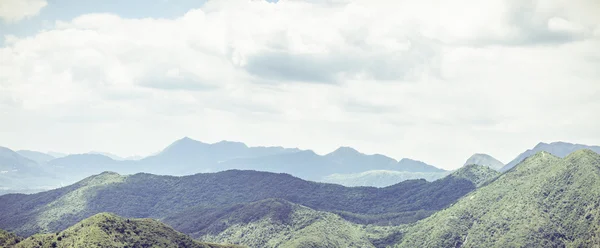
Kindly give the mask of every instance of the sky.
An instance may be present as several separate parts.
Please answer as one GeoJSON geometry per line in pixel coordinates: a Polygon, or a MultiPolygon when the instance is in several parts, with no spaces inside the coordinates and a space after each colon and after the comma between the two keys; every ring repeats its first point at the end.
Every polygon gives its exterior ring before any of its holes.
{"type": "Polygon", "coordinates": [[[223,140],[240,141],[252,146],[274,146],[297,147],[325,154],[341,146],[351,146],[364,153],[416,159],[447,169],[458,168],[472,153],[487,153],[507,163],[520,153],[540,142],[562,141],[592,145],[600,145],[600,1],[594,0],[393,0],[298,0],[276,1],[107,0],[102,1],[60,0],[0,0],[0,145],[16,150],[21,149],[75,153],[102,151],[124,156],[152,154],[184,136],[211,143],[223,140]]]}

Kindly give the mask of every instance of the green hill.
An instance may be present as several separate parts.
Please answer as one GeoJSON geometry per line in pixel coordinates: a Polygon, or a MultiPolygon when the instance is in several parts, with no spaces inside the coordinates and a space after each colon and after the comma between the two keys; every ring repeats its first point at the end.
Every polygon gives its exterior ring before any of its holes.
{"type": "Polygon", "coordinates": [[[374,247],[364,227],[349,222],[334,214],[315,210],[280,199],[265,199],[257,202],[232,206],[225,208],[195,208],[167,218],[163,221],[199,239],[219,243],[226,243],[239,244],[251,247],[374,247]]]}
{"type": "Polygon", "coordinates": [[[103,173],[86,179],[67,187],[31,195],[16,194],[0,196],[0,228],[25,236],[41,232],[55,232],[66,228],[92,215],[103,212],[109,212],[131,218],[151,218],[160,219],[197,206],[212,207],[224,207],[236,204],[248,203],[270,198],[279,198],[317,210],[343,212],[347,215],[356,214],[349,219],[362,223],[382,223],[380,218],[388,218],[388,214],[396,214],[393,224],[413,222],[447,206],[474,189],[476,185],[464,178],[448,177],[432,182],[421,180],[410,180],[385,188],[361,187],[345,187],[338,185],[310,182],[284,174],[250,171],[232,171],[202,174],[180,177],[143,174],[124,176],[114,173],[103,173]]]}
{"type": "Polygon", "coordinates": [[[3,230],[0,230],[0,248],[5,247],[11,247],[13,246],[22,240],[22,238],[12,233],[7,232],[3,230]]]}
{"type": "Polygon", "coordinates": [[[590,150],[577,151],[562,159],[545,152],[541,152],[527,159],[492,182],[467,195],[450,207],[419,222],[408,230],[398,247],[596,247],[600,246],[600,155],[590,150]]]}
{"type": "Polygon", "coordinates": [[[470,181],[478,187],[479,187],[492,180],[499,176],[501,173],[487,166],[481,165],[472,164],[470,165],[466,165],[459,169],[453,172],[450,176],[460,179],[465,179],[470,181]]]}
{"type": "Polygon", "coordinates": [[[202,248],[216,248],[235,247],[232,246],[203,243],[192,240],[190,237],[178,232],[162,223],[151,219],[125,219],[112,214],[100,213],[84,220],[65,230],[60,232],[47,234],[36,234],[16,244],[14,248],[47,247],[157,247],[179,247],[202,248]]]}

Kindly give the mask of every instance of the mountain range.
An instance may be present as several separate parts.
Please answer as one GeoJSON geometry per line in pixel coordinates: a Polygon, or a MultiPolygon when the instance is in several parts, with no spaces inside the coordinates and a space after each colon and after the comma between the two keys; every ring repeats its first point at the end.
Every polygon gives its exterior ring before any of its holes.
{"type": "MultiPolygon", "coordinates": [[[[34,151],[22,150],[15,152],[7,148],[0,148],[0,194],[19,192],[29,193],[36,192],[74,183],[86,177],[106,171],[112,171],[123,174],[133,174],[141,172],[163,175],[188,175],[196,173],[215,172],[236,169],[265,171],[290,174],[307,180],[340,184],[347,186],[367,186],[386,187],[405,180],[422,179],[433,181],[452,173],[416,160],[405,158],[398,161],[392,158],[379,154],[364,154],[350,147],[341,147],[328,154],[320,155],[310,150],[302,150],[295,148],[271,147],[250,147],[240,142],[223,141],[212,144],[197,141],[187,137],[174,142],[156,154],[138,160],[123,160],[118,157],[112,158],[97,152],[56,156],[34,151]]],[[[586,148],[600,152],[600,147],[560,142],[548,143],[541,143],[520,155],[505,166],[501,162],[486,154],[474,154],[464,164],[481,164],[497,170],[505,171],[532,154],[539,151],[547,151],[562,158],[570,152],[586,148]]]]}
{"type": "MultiPolygon", "coordinates": [[[[125,160],[109,153],[99,152],[66,155],[58,157],[36,151],[22,150],[16,153],[7,148],[0,149],[0,166],[11,165],[11,167],[2,169],[3,173],[11,173],[10,178],[0,182],[0,194],[14,192],[34,192],[73,183],[86,177],[106,171],[112,171],[124,174],[133,174],[141,172],[165,175],[189,175],[194,173],[223,171],[233,169],[256,170],[290,174],[305,179],[315,181],[329,181],[325,177],[335,174],[359,173],[371,170],[385,170],[415,172],[409,179],[425,178],[436,179],[446,175],[445,171],[419,161],[408,159],[396,160],[379,154],[369,155],[361,153],[350,147],[342,147],[326,155],[319,155],[310,150],[302,150],[295,148],[271,147],[250,147],[240,142],[223,141],[212,144],[197,141],[186,137],[172,143],[160,152],[144,158],[135,160],[125,160]],[[14,166],[19,166],[19,173],[14,173],[14,166]],[[429,176],[430,172],[439,176],[429,176]]],[[[397,177],[384,186],[391,185],[406,179],[397,177]]],[[[368,181],[360,186],[370,185],[368,181]]]]}
{"type": "MultiPolygon", "coordinates": [[[[0,228],[22,235],[29,235],[40,232],[53,232],[61,230],[97,213],[110,212],[126,217],[145,218],[162,218],[179,214],[185,218],[187,211],[201,207],[227,207],[233,205],[253,202],[271,198],[278,198],[318,210],[338,213],[357,223],[376,223],[382,220],[386,222],[405,223],[413,222],[447,206],[452,202],[476,188],[476,179],[457,177],[452,174],[442,179],[431,182],[423,180],[408,180],[386,188],[363,187],[350,187],[306,181],[289,175],[264,172],[231,170],[217,173],[203,173],[184,177],[162,176],[143,173],[127,176],[109,172],[90,177],[67,187],[31,195],[19,194],[11,194],[0,196],[0,228]]],[[[493,178],[495,174],[491,173],[486,177],[493,178]]],[[[491,172],[496,172],[483,166],[491,172]]]]}
{"type": "Polygon", "coordinates": [[[502,173],[485,166],[472,164],[466,165],[441,179],[430,182],[423,180],[409,180],[385,188],[363,187],[350,187],[306,181],[286,174],[236,170],[179,177],[154,175],[145,173],[125,176],[110,172],[95,175],[69,186],[36,194],[11,194],[0,196],[0,228],[28,237],[22,238],[0,230],[0,242],[17,247],[29,247],[33,244],[54,244],[69,247],[87,240],[113,247],[139,242],[168,246],[174,242],[184,242],[188,245],[232,244],[253,247],[594,247],[600,245],[600,155],[589,149],[576,151],[562,158],[546,152],[539,152],[527,158],[512,169],[502,173]],[[136,228],[141,228],[140,232],[134,234],[136,228]],[[188,235],[196,241],[178,232],[188,235]]]}
{"type": "Polygon", "coordinates": [[[562,158],[568,155],[573,152],[580,150],[587,149],[600,153],[600,146],[591,146],[580,144],[575,144],[564,142],[558,142],[546,143],[540,142],[534,147],[526,151],[519,155],[500,170],[501,171],[505,171],[509,170],[527,158],[537,153],[542,151],[547,152],[554,155],[562,158]]]}
{"type": "Polygon", "coordinates": [[[596,247],[600,246],[600,172],[600,155],[590,150],[578,150],[563,158],[555,156],[548,152],[538,152],[488,184],[466,195],[448,208],[436,213],[407,229],[402,240],[397,247],[596,247]]]}

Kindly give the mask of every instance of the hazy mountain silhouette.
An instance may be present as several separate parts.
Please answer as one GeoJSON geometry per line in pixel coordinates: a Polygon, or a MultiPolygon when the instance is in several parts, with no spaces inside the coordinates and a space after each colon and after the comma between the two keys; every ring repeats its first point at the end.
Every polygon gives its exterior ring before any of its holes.
{"type": "Polygon", "coordinates": [[[395,168],[397,169],[394,169],[399,171],[416,172],[444,172],[445,170],[436,167],[425,163],[421,161],[414,160],[406,158],[402,158],[398,163],[395,168]]]}
{"type": "Polygon", "coordinates": [[[500,170],[501,171],[506,171],[512,168],[516,165],[521,162],[528,157],[533,155],[541,151],[544,151],[559,157],[564,157],[575,151],[585,149],[589,149],[596,152],[600,152],[600,146],[591,146],[580,144],[575,144],[564,142],[560,142],[544,143],[542,142],[537,144],[534,148],[528,150],[519,155],[500,170]]]}
{"type": "Polygon", "coordinates": [[[34,161],[39,164],[43,164],[53,159],[55,159],[56,158],[48,154],[36,151],[24,150],[20,150],[15,152],[19,153],[18,154],[33,161],[34,161]]]}
{"type": "Polygon", "coordinates": [[[498,171],[504,167],[505,166],[503,163],[489,155],[485,154],[478,153],[474,154],[469,158],[469,160],[468,158],[464,165],[469,165],[473,164],[487,166],[493,169],[498,171]]]}

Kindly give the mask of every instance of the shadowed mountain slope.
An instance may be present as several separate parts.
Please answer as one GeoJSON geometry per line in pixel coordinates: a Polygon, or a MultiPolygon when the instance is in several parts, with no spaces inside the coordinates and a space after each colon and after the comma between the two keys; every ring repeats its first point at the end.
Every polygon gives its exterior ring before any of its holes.
{"type": "MultiPolygon", "coordinates": [[[[181,177],[140,174],[124,176],[114,173],[105,173],[87,178],[75,184],[58,189],[31,195],[13,194],[0,196],[0,228],[15,232],[22,235],[29,235],[42,231],[56,231],[61,230],[85,218],[100,212],[111,212],[128,217],[141,217],[162,218],[196,206],[218,207],[251,202],[271,198],[279,198],[318,210],[347,212],[368,215],[392,213],[406,213],[415,214],[419,211],[433,212],[444,208],[462,196],[475,189],[475,184],[469,180],[451,176],[432,182],[421,180],[410,180],[385,188],[362,187],[350,188],[338,185],[310,182],[284,174],[250,171],[233,170],[217,173],[199,174],[181,177]]],[[[421,214],[419,218],[428,216],[421,214]]]]}

